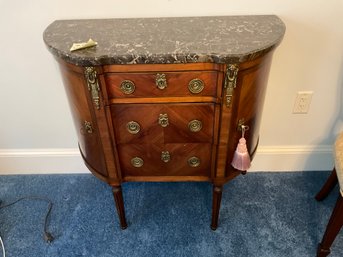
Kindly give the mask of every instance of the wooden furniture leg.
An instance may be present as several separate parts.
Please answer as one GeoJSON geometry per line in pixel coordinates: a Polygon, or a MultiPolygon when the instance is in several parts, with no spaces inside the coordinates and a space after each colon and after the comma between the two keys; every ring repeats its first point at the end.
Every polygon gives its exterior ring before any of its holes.
{"type": "Polygon", "coordinates": [[[214,184],[213,189],[213,193],[212,212],[212,217],[211,228],[212,230],[216,230],[218,226],[218,220],[220,207],[221,203],[222,193],[222,186],[215,186],[214,184]]]}
{"type": "Polygon", "coordinates": [[[112,189],[115,202],[117,211],[119,217],[121,229],[125,229],[127,228],[127,224],[125,216],[125,212],[123,200],[122,191],[121,186],[113,186],[113,188],[112,189]]]}
{"type": "Polygon", "coordinates": [[[317,253],[317,257],[325,257],[330,254],[330,248],[333,242],[340,230],[343,224],[343,199],[341,195],[339,195],[334,209],[332,213],[328,224],[325,233],[321,242],[318,246],[317,253]]]}
{"type": "Polygon", "coordinates": [[[321,201],[327,197],[327,196],[332,190],[338,182],[337,176],[335,168],[334,168],[331,173],[329,177],[322,188],[317,194],[315,197],[315,198],[317,201],[321,201]]]}

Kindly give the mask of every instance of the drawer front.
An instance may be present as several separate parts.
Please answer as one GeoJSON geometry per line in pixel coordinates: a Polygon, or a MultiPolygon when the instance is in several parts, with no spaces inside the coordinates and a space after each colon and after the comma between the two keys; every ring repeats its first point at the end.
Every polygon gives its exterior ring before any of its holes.
{"type": "Polygon", "coordinates": [[[215,104],[205,103],[197,104],[119,104],[111,106],[111,110],[113,125],[115,131],[117,144],[131,143],[140,144],[165,143],[195,143],[199,142],[208,143],[212,143],[213,139],[214,114],[215,104]]]}
{"type": "Polygon", "coordinates": [[[190,72],[170,72],[148,73],[107,73],[104,75],[107,87],[108,96],[111,100],[113,98],[140,97],[164,97],[187,96],[216,96],[217,78],[219,74],[215,71],[206,71],[204,72],[196,71],[190,72]]]}
{"type": "Polygon", "coordinates": [[[118,148],[120,158],[122,173],[123,171],[124,176],[210,176],[211,150],[211,144],[130,144],[126,145],[120,145],[118,148]]]}

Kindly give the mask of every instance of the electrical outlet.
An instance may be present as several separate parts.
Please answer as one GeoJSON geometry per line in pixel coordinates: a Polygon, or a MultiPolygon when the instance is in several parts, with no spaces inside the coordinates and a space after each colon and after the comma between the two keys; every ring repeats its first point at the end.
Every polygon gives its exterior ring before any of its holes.
{"type": "Polygon", "coordinates": [[[296,97],[294,106],[293,111],[294,114],[304,114],[308,113],[312,97],[313,93],[313,91],[299,91],[296,97]]]}

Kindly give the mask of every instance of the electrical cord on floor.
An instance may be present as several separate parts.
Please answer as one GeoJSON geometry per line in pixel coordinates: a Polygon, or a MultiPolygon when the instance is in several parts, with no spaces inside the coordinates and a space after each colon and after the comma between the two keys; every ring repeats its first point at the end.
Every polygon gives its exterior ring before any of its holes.
{"type": "Polygon", "coordinates": [[[4,244],[2,239],[0,235],[0,242],[2,249],[2,256],[5,257],[6,255],[4,244]]]}
{"type": "MultiPolygon", "coordinates": [[[[54,238],[51,233],[50,234],[47,230],[47,224],[49,216],[51,212],[52,206],[53,205],[51,200],[47,198],[43,197],[29,196],[28,197],[24,197],[20,198],[13,202],[5,205],[1,205],[1,200],[0,203],[0,210],[13,205],[23,200],[39,200],[44,201],[48,203],[48,210],[45,216],[44,220],[43,239],[48,243],[52,242],[54,239],[54,238]]],[[[3,253],[5,253],[4,247],[2,242],[3,249],[3,253]]]]}

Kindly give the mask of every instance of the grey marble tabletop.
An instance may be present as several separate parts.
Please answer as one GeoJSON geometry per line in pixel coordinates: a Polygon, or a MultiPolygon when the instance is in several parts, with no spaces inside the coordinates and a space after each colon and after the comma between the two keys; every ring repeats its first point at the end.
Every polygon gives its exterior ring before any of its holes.
{"type": "Polygon", "coordinates": [[[90,20],[57,20],[48,26],[43,35],[44,40],[49,50],[56,56],[70,63],[82,66],[112,64],[141,64],[148,63],[152,64],[209,62],[216,63],[237,63],[257,58],[276,47],[281,41],[285,32],[285,25],[276,15],[251,15],[249,16],[185,17],[165,18],[98,19],[90,20]],[[87,42],[90,37],[99,44],[86,49],[70,52],[71,47],[73,43],[87,42]]]}

